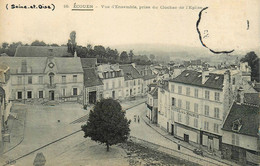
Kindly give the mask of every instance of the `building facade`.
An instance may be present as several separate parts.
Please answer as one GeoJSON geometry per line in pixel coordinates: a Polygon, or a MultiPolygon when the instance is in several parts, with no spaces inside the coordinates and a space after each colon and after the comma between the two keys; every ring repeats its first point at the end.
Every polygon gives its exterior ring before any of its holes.
{"type": "Polygon", "coordinates": [[[221,125],[222,125],[232,101],[231,97],[231,93],[230,72],[228,71],[223,75],[208,73],[210,72],[201,72],[185,70],[178,76],[169,81],[168,87],[160,87],[158,93],[159,99],[158,124],[176,137],[187,142],[193,143],[204,146],[211,152],[220,150],[222,140],[221,125]]]}
{"type": "Polygon", "coordinates": [[[255,105],[244,103],[238,103],[234,102],[230,110],[228,115],[222,128],[223,133],[222,146],[222,153],[224,158],[243,165],[258,165],[260,162],[260,153],[259,120],[260,120],[259,115],[259,105],[255,105]]]}
{"type": "Polygon", "coordinates": [[[147,99],[146,103],[147,107],[147,115],[146,113],[147,118],[151,121],[150,122],[157,124],[158,118],[158,87],[156,87],[152,89],[147,95],[147,99]]]}
{"type": "Polygon", "coordinates": [[[10,66],[10,71],[11,91],[10,100],[16,101],[31,102],[61,101],[75,101],[82,102],[83,84],[83,70],[81,66],[80,58],[76,57],[71,58],[53,57],[0,57],[1,62],[10,66]]]}
{"type": "Polygon", "coordinates": [[[2,153],[4,140],[6,136],[9,137],[9,136],[7,133],[7,128],[6,128],[9,115],[10,115],[10,111],[12,106],[12,102],[9,100],[10,96],[10,68],[6,65],[2,65],[4,64],[0,65],[0,118],[1,116],[0,121],[0,153],[1,151],[2,153]]]}
{"type": "Polygon", "coordinates": [[[113,65],[107,64],[103,64],[98,66],[97,67],[97,72],[99,77],[102,81],[104,86],[103,91],[103,97],[106,98],[120,99],[124,99],[124,80],[123,71],[120,69],[118,64],[113,65]]]}

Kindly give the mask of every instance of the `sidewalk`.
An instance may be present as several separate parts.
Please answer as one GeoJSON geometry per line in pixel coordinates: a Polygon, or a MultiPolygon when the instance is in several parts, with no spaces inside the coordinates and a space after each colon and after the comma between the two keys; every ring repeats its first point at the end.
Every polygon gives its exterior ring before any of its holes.
{"type": "Polygon", "coordinates": [[[13,104],[10,113],[13,113],[17,115],[17,117],[9,116],[7,125],[8,129],[8,133],[10,134],[10,142],[5,142],[4,144],[3,153],[0,155],[2,155],[6,153],[11,150],[17,146],[22,142],[24,138],[24,134],[26,118],[26,114],[27,110],[26,105],[22,104],[13,104]]]}
{"type": "MultiPolygon", "coordinates": [[[[141,117],[144,122],[150,127],[158,133],[167,139],[177,144],[179,143],[182,148],[185,148],[191,151],[192,151],[196,148],[199,148],[188,143],[178,139],[172,136],[172,135],[165,131],[160,128],[154,124],[150,123],[150,122],[144,114],[142,117],[141,117]]],[[[203,150],[203,155],[207,158],[211,158],[209,159],[215,160],[221,163],[228,165],[231,165],[240,166],[235,163],[231,162],[227,160],[222,159],[215,155],[210,155],[207,151],[203,150]]]]}

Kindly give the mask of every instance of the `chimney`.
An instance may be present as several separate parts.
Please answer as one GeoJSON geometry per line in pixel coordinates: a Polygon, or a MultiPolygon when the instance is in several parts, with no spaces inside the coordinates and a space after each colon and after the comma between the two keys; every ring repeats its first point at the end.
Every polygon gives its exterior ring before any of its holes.
{"type": "Polygon", "coordinates": [[[208,70],[204,70],[203,72],[202,70],[202,84],[203,84],[208,80],[209,76],[209,71],[208,70]]]}
{"type": "Polygon", "coordinates": [[[237,102],[240,103],[244,103],[244,90],[241,86],[238,90],[237,102]]]}
{"type": "Polygon", "coordinates": [[[231,79],[230,71],[228,69],[224,74],[224,83],[223,81],[224,86],[227,86],[229,83],[230,85],[231,79]]]}

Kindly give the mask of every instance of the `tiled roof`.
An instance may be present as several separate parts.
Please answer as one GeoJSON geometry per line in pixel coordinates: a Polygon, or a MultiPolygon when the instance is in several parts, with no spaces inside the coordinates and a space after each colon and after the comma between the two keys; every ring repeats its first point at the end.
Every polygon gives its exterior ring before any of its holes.
{"type": "Polygon", "coordinates": [[[209,76],[207,80],[203,85],[202,82],[202,73],[200,72],[189,70],[185,70],[179,75],[175,78],[171,79],[170,82],[173,82],[186,84],[191,85],[198,86],[215,89],[222,90],[224,81],[224,75],[218,74],[209,73],[209,76]]]}
{"type": "Polygon", "coordinates": [[[89,87],[103,85],[102,81],[101,80],[98,76],[95,70],[95,68],[86,68],[88,69],[84,69],[84,83],[85,87],[89,87]]]}
{"type": "Polygon", "coordinates": [[[122,65],[118,67],[121,67],[119,68],[123,70],[125,80],[130,80],[139,78],[143,78],[142,77],[136,69],[131,65],[122,65]]]}
{"type": "Polygon", "coordinates": [[[88,68],[95,67],[97,63],[97,58],[81,58],[81,63],[83,68],[88,68]]]}
{"type": "Polygon", "coordinates": [[[152,79],[156,78],[156,75],[144,75],[143,78],[145,80],[152,79]]]}
{"type": "Polygon", "coordinates": [[[254,106],[245,104],[241,104],[233,103],[233,104],[227,117],[225,121],[222,129],[225,131],[228,131],[241,134],[257,137],[258,137],[257,132],[258,134],[259,122],[260,118],[259,117],[259,107],[254,106]],[[241,128],[237,131],[232,130],[233,126],[233,123],[238,120],[239,120],[241,125],[241,128]]]}
{"type": "Polygon", "coordinates": [[[245,93],[244,96],[244,102],[248,104],[256,105],[260,105],[260,94],[256,93],[245,93]]]}
{"type": "MultiPolygon", "coordinates": [[[[0,57],[0,63],[8,65],[10,68],[10,73],[13,74],[17,74],[22,65],[22,62],[25,62],[28,68],[29,67],[31,69],[31,73],[44,73],[47,63],[48,58],[46,57],[0,57]]],[[[60,73],[83,73],[83,70],[81,64],[80,58],[68,58],[54,57],[53,60],[56,65],[59,74],[60,73]]]]}
{"type": "Polygon", "coordinates": [[[158,87],[156,87],[150,92],[148,93],[153,96],[154,99],[158,99],[158,87]]]}
{"type": "Polygon", "coordinates": [[[17,57],[49,57],[47,56],[60,57],[65,56],[70,57],[68,56],[73,57],[73,55],[72,54],[67,52],[67,47],[60,47],[42,46],[21,46],[17,47],[17,48],[14,56],[17,57]]]}

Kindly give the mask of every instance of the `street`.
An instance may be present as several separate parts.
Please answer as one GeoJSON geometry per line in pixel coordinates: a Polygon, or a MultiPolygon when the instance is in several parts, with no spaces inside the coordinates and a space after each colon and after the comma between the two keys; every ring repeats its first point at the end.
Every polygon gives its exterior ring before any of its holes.
{"type": "MultiPolygon", "coordinates": [[[[54,106],[30,105],[26,105],[23,109],[27,109],[27,113],[23,141],[17,147],[1,156],[6,160],[12,160],[22,156],[36,149],[52,142],[62,137],[81,129],[81,127],[85,122],[90,109],[86,110],[83,110],[81,105],[77,104],[68,104],[64,103],[59,105],[54,106]]],[[[112,146],[111,151],[107,153],[104,146],[83,137],[84,132],[79,132],[66,138],[41,149],[34,153],[24,157],[18,160],[15,165],[19,166],[32,165],[35,157],[38,152],[42,152],[46,159],[46,165],[123,165],[128,165],[126,152],[120,146],[112,146]]],[[[145,118],[146,108],[146,104],[137,104],[141,102],[137,100],[131,103],[128,102],[122,103],[123,109],[126,109],[126,117],[131,120],[130,128],[131,130],[130,135],[171,149],[177,149],[177,144],[167,139],[148,126],[143,120],[145,118]],[[138,124],[138,119],[134,120],[135,115],[140,118],[140,122],[138,124]],[[131,106],[138,105],[135,107],[131,106]]],[[[181,148],[181,152],[197,157],[197,155],[186,149],[181,148]]]]}

